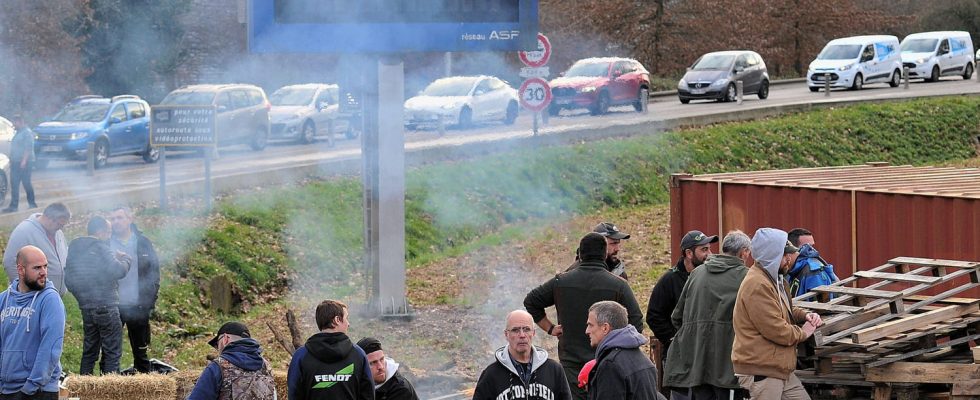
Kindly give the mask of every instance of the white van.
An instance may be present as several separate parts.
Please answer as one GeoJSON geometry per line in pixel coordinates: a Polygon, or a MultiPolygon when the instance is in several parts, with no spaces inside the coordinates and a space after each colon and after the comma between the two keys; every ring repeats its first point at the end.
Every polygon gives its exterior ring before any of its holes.
{"type": "Polygon", "coordinates": [[[810,65],[807,74],[807,83],[810,91],[816,92],[824,86],[824,76],[829,74],[830,86],[834,88],[847,88],[859,90],[867,83],[887,82],[891,87],[898,87],[901,77],[901,61],[898,37],[888,35],[874,35],[870,36],[859,36],[836,39],[829,42],[810,65]]]}
{"type": "Polygon", "coordinates": [[[975,69],[972,40],[968,32],[960,31],[942,31],[938,32],[928,32],[911,34],[904,38],[901,44],[901,53],[903,65],[909,68],[909,78],[922,78],[930,82],[936,81],[942,76],[961,76],[965,79],[970,79],[975,69]]]}

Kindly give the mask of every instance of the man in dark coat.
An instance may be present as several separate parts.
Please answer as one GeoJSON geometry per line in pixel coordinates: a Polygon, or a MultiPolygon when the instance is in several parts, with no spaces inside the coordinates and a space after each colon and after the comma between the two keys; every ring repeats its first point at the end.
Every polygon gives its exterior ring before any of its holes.
{"type": "Polygon", "coordinates": [[[398,372],[399,364],[391,358],[386,356],[379,340],[371,337],[367,337],[360,340],[357,344],[365,353],[373,376],[375,387],[375,398],[379,400],[415,400],[419,399],[412,384],[398,372]]]}
{"type": "Polygon", "coordinates": [[[591,346],[596,348],[595,357],[596,363],[588,379],[588,395],[590,400],[608,399],[639,400],[664,400],[663,396],[659,393],[657,381],[658,372],[655,366],[639,348],[648,341],[631,325],[627,324],[627,310],[619,304],[611,301],[600,301],[591,306],[588,313],[586,333],[589,337],[591,346]]]}
{"type": "Polygon", "coordinates": [[[262,349],[259,343],[251,337],[247,326],[239,322],[226,322],[208,343],[219,352],[219,356],[209,364],[201,374],[187,400],[223,400],[254,399],[275,400],[279,397],[268,361],[262,355],[262,349]]]}
{"type": "MultiPolygon", "coordinates": [[[[606,256],[605,261],[606,269],[613,274],[622,278],[628,280],[628,276],[625,270],[625,264],[618,256],[621,247],[622,241],[630,239],[631,235],[621,231],[614,224],[607,222],[603,222],[594,227],[593,232],[598,233],[606,238],[606,256]]],[[[582,261],[577,251],[574,263],[565,270],[569,271],[579,266],[582,261]]]]}
{"type": "Polygon", "coordinates": [[[472,400],[521,399],[554,400],[571,400],[571,394],[563,369],[560,364],[548,358],[548,352],[531,344],[535,333],[532,316],[523,310],[515,310],[508,314],[504,335],[509,345],[499,348],[495,353],[495,361],[485,368],[479,379],[472,400]]]}
{"type": "Polygon", "coordinates": [[[118,373],[121,355],[122,335],[122,327],[118,307],[118,280],[124,277],[130,269],[132,260],[123,253],[110,251],[108,240],[112,232],[108,220],[96,215],[90,219],[87,229],[88,235],[74,239],[69,245],[68,252],[65,281],[67,287],[77,300],[82,315],[84,336],[82,357],[79,373],[83,375],[91,375],[101,352],[100,370],[102,374],[118,373]]]}
{"type": "Polygon", "coordinates": [[[123,252],[134,260],[134,264],[125,277],[119,281],[119,310],[122,324],[126,326],[133,354],[134,366],[137,372],[144,373],[151,372],[151,365],[148,355],[148,351],[151,340],[150,318],[158,296],[160,281],[159,261],[151,241],[137,229],[132,210],[124,205],[116,208],[110,213],[110,221],[112,225],[112,237],[109,244],[113,250],[123,252]]]}
{"type": "MultiPolygon", "coordinates": [[[[567,381],[576,382],[579,373],[584,364],[593,358],[594,353],[585,334],[586,320],[589,306],[604,299],[614,301],[627,308],[629,321],[639,333],[643,328],[642,315],[635,297],[628,283],[623,279],[608,272],[605,265],[606,251],[606,238],[600,234],[592,232],[584,236],[579,245],[581,263],[579,267],[558,275],[528,293],[524,301],[524,306],[534,319],[539,327],[549,334],[559,338],[558,349],[559,359],[565,371],[567,381]],[[555,306],[559,320],[556,325],[546,316],[545,308],[555,306]]],[[[571,388],[573,397],[577,399],[586,399],[585,391],[575,386],[571,388]]]]}
{"type": "Polygon", "coordinates": [[[373,400],[375,396],[374,382],[365,353],[360,347],[353,344],[347,335],[349,324],[349,313],[346,304],[333,300],[325,300],[319,304],[316,310],[316,322],[320,332],[310,337],[305,344],[293,353],[287,374],[288,400],[373,400]]]}

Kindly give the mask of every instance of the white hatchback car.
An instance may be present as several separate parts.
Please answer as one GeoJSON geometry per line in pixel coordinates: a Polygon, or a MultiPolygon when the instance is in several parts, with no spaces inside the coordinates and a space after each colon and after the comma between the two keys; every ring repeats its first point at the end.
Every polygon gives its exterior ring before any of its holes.
{"type": "Polygon", "coordinates": [[[417,96],[411,98],[404,102],[405,126],[410,130],[422,125],[454,124],[461,129],[467,128],[478,122],[482,122],[499,120],[509,125],[514,123],[518,115],[518,92],[501,79],[491,76],[482,75],[441,78],[431,83],[417,96]]]}

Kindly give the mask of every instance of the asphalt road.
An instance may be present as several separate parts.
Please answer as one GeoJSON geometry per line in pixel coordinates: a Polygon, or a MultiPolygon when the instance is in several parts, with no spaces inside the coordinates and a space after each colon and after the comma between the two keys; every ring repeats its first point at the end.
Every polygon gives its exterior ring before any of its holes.
{"type": "MultiPolygon", "coordinates": [[[[747,97],[742,104],[696,101],[686,105],[681,105],[675,96],[652,98],[647,113],[636,113],[631,106],[613,108],[608,115],[591,116],[585,111],[563,111],[560,116],[550,118],[549,125],[540,127],[539,135],[543,137],[577,132],[579,136],[595,130],[615,130],[619,127],[633,127],[660,124],[681,118],[710,121],[713,115],[746,115],[776,106],[849,101],[870,101],[914,97],[971,94],[980,93],[980,81],[946,78],[936,83],[912,82],[909,89],[889,87],[885,84],[873,84],[858,92],[833,90],[829,98],[823,93],[811,93],[802,82],[772,86],[769,99],[761,100],[754,96],[747,97]]],[[[108,167],[96,171],[94,176],[87,176],[84,161],[52,161],[47,169],[35,172],[34,183],[39,203],[43,205],[55,201],[66,201],[75,208],[92,209],[104,208],[119,202],[132,201],[136,192],[138,200],[157,199],[160,171],[158,164],[146,164],[137,156],[121,156],[110,159],[108,167]]],[[[322,173],[351,173],[357,171],[361,141],[338,138],[332,148],[323,139],[309,145],[273,142],[264,151],[256,152],[243,145],[221,149],[219,158],[212,163],[212,174],[217,189],[240,188],[269,182],[268,175],[260,182],[257,177],[270,171],[281,171],[272,181],[292,180],[297,174],[322,173]]],[[[529,114],[521,114],[516,123],[510,126],[494,123],[462,131],[451,128],[442,132],[435,130],[405,131],[406,152],[478,143],[530,137],[532,120],[529,114]]],[[[168,188],[203,191],[203,161],[197,154],[170,152],[166,160],[168,188]]],[[[27,211],[17,214],[0,216],[0,224],[9,224],[20,220],[27,211]]]]}

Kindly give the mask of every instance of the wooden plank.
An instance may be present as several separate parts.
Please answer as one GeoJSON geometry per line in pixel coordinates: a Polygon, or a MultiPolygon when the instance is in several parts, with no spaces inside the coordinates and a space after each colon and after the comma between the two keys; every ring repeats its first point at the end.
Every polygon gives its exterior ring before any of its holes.
{"type": "MultiPolygon", "coordinates": [[[[976,304],[980,303],[980,299],[976,298],[971,298],[952,297],[940,300],[935,303],[956,304],[976,304]]],[[[932,298],[932,296],[924,295],[908,295],[903,298],[903,300],[914,302],[924,301],[932,298]]]]}
{"type": "Polygon", "coordinates": [[[954,396],[976,396],[980,395],[980,380],[972,380],[968,381],[956,382],[952,386],[950,394],[954,396]]]}
{"type": "Polygon", "coordinates": [[[851,336],[854,343],[862,343],[879,338],[888,336],[915,329],[914,328],[944,321],[952,318],[961,316],[978,310],[978,305],[950,305],[937,310],[902,318],[864,329],[856,331],[851,336]]]}
{"type": "Polygon", "coordinates": [[[980,262],[958,261],[954,260],[934,259],[907,257],[897,257],[888,261],[888,263],[895,264],[917,265],[922,266],[943,266],[959,268],[976,268],[980,267],[980,262]]]}
{"type": "Polygon", "coordinates": [[[902,354],[889,356],[873,362],[868,363],[866,367],[875,367],[904,360],[910,358],[920,355],[932,352],[959,344],[968,342],[973,340],[980,339],[980,334],[975,334],[951,340],[930,348],[924,348],[914,351],[902,354]]]}
{"type": "Polygon", "coordinates": [[[976,346],[971,349],[972,351],[973,359],[974,363],[980,363],[980,346],[976,346]]]}
{"type": "Polygon", "coordinates": [[[884,299],[889,300],[893,300],[901,297],[901,292],[897,292],[871,289],[861,288],[856,288],[832,285],[824,285],[811,289],[811,291],[822,293],[844,294],[858,297],[884,299]]]}
{"type": "Polygon", "coordinates": [[[895,382],[918,383],[952,383],[980,379],[980,364],[923,363],[909,362],[896,362],[886,365],[867,369],[865,379],[870,382],[895,382]]]}
{"type": "Polygon", "coordinates": [[[801,301],[799,302],[794,302],[793,305],[799,307],[811,310],[838,313],[845,313],[849,314],[858,312],[863,310],[863,307],[850,306],[808,301],[801,301]]]}
{"type": "Polygon", "coordinates": [[[930,284],[935,283],[941,280],[941,277],[894,273],[879,272],[865,271],[856,271],[853,275],[864,278],[886,280],[901,282],[918,283],[923,283],[930,284]]]}

